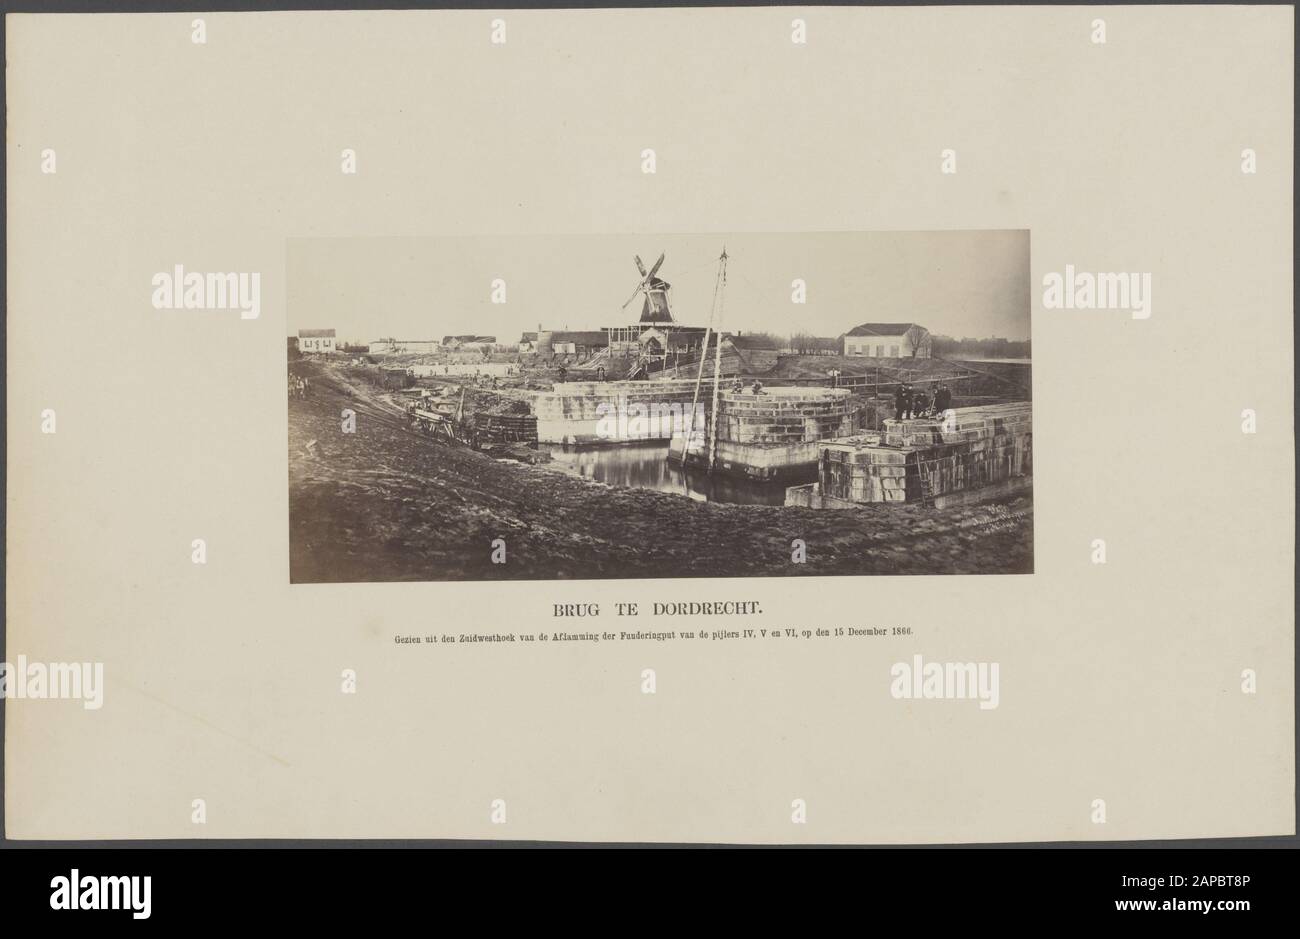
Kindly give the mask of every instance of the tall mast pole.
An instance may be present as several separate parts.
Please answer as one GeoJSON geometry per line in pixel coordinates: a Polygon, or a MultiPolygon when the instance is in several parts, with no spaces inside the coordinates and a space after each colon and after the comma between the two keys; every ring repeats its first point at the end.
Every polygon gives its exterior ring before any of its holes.
{"type": "Polygon", "coordinates": [[[704,365],[707,356],[708,344],[718,306],[719,296],[724,275],[723,266],[720,266],[715,282],[715,291],[703,343],[699,352],[699,362],[691,409],[684,434],[681,459],[683,471],[683,485],[689,491],[689,483],[686,476],[687,458],[690,441],[694,433],[695,419],[698,409],[699,395],[704,365]]]}
{"type": "Polygon", "coordinates": [[[718,327],[715,331],[715,368],[712,407],[710,418],[710,434],[708,472],[712,475],[716,461],[717,429],[719,421],[721,365],[721,351],[722,333],[720,328],[725,302],[726,268],[728,256],[724,247],[720,257],[719,284],[717,291],[718,327]]]}

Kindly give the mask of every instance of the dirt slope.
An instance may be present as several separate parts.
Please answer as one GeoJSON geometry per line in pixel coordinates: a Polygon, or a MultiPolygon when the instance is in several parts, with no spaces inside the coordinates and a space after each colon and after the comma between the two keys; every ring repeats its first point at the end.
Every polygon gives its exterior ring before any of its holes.
{"type": "Polygon", "coordinates": [[[1027,495],[1008,501],[941,511],[916,507],[864,506],[859,512],[698,503],[685,497],[645,490],[616,488],[544,469],[504,463],[467,449],[433,442],[406,429],[401,414],[363,386],[344,384],[333,371],[313,365],[312,397],[289,400],[289,508],[291,577],[293,582],[723,576],[752,575],[784,576],[885,573],[1029,573],[1032,569],[1032,501],[1027,495]],[[807,564],[791,564],[791,541],[798,537],[807,543],[807,564]],[[491,564],[491,541],[505,538],[508,563],[491,564]],[[356,433],[341,433],[340,410],[356,411],[356,433]]]}

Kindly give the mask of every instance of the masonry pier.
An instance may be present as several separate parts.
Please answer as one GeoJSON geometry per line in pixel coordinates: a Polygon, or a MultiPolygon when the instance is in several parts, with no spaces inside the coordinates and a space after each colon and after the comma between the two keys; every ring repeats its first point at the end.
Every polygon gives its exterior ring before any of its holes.
{"type": "MultiPolygon", "coordinates": [[[[719,397],[714,473],[759,481],[793,480],[810,477],[817,465],[819,441],[854,433],[859,415],[849,390],[806,387],[771,387],[758,394],[747,391],[725,391],[719,397]]],[[[684,459],[687,467],[709,466],[709,427],[700,425],[691,432],[684,459]]],[[[684,430],[673,435],[667,459],[675,464],[683,461],[684,430]]]]}
{"type": "MultiPolygon", "coordinates": [[[[552,392],[538,394],[533,401],[539,442],[572,445],[616,444],[668,439],[687,425],[687,416],[691,410],[696,384],[693,380],[682,380],[554,383],[552,392]]],[[[701,394],[697,407],[700,426],[709,403],[701,394]]]]}
{"type": "Polygon", "coordinates": [[[880,432],[824,441],[818,446],[817,482],[787,489],[786,505],[819,508],[852,508],[860,504],[925,502],[940,507],[1007,495],[1032,486],[1032,423],[1030,402],[1004,404],[954,409],[934,418],[884,421],[880,432]]]}

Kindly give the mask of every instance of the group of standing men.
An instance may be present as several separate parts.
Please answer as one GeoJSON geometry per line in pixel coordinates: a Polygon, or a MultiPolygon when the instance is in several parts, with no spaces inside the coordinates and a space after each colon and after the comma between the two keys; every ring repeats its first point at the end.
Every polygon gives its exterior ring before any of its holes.
{"type": "Polygon", "coordinates": [[[942,414],[951,407],[952,395],[946,385],[940,384],[932,399],[924,389],[913,389],[909,383],[903,382],[895,392],[895,420],[924,417],[928,414],[942,414]]]}

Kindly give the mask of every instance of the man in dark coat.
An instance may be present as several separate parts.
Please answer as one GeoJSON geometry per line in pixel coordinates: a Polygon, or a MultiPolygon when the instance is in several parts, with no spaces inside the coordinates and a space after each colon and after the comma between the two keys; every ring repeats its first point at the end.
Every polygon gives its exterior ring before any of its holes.
{"type": "Polygon", "coordinates": [[[946,385],[941,385],[936,395],[934,404],[935,412],[941,414],[948,410],[951,406],[952,395],[946,385]]]}
{"type": "Polygon", "coordinates": [[[902,420],[910,411],[910,386],[905,383],[900,385],[895,394],[895,420],[902,420]]]}

